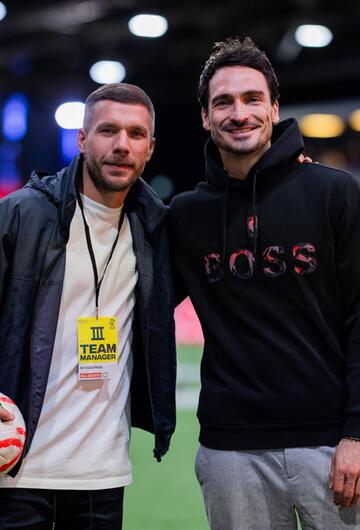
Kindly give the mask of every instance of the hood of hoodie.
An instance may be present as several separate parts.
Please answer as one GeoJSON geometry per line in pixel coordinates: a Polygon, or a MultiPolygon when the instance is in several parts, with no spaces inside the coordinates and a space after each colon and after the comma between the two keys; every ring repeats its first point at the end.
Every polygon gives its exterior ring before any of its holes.
{"type": "MultiPolygon", "coordinates": [[[[222,211],[221,250],[221,271],[223,271],[226,258],[229,230],[229,215],[231,206],[230,191],[248,190],[250,215],[244,221],[249,239],[251,243],[254,260],[257,256],[259,233],[261,225],[260,220],[260,210],[258,206],[258,192],[274,185],[283,179],[288,174],[289,168],[295,161],[304,148],[302,137],[296,119],[290,118],[274,126],[270,147],[251,169],[245,181],[230,177],[223,167],[221,156],[213,141],[209,139],[205,147],[206,171],[207,183],[224,192],[222,211]]],[[[256,260],[253,266],[256,267],[256,260]]]]}
{"type": "Polygon", "coordinates": [[[231,188],[242,188],[248,185],[252,182],[255,172],[257,175],[258,185],[261,185],[261,179],[266,176],[267,184],[271,185],[268,179],[273,178],[277,180],[279,178],[278,171],[279,167],[286,165],[295,161],[304,148],[303,140],[297,122],[294,118],[290,118],[279,123],[273,127],[273,132],[271,140],[271,146],[256,163],[251,169],[246,180],[242,181],[230,177],[223,167],[222,160],[218,149],[211,138],[207,141],[205,148],[206,174],[207,183],[219,188],[224,188],[228,186],[231,188]]]}
{"type": "MultiPolygon", "coordinates": [[[[82,155],[78,155],[72,161],[70,165],[51,175],[43,171],[33,171],[28,181],[25,186],[36,190],[47,196],[48,200],[58,207],[61,231],[65,234],[68,234],[70,223],[75,210],[76,202],[76,187],[82,174],[82,168],[83,160],[82,155]]],[[[162,222],[166,215],[166,209],[160,198],[148,184],[141,178],[133,184],[125,200],[125,207],[127,213],[135,212],[140,218],[145,231],[150,234],[154,232],[158,225],[162,222]]]]}

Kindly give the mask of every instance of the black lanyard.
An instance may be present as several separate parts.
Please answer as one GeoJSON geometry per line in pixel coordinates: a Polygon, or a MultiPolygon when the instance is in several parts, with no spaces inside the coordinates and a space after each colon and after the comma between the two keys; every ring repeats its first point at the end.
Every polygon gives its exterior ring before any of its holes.
{"type": "Polygon", "coordinates": [[[89,253],[93,269],[94,274],[95,290],[95,299],[96,319],[98,319],[98,309],[99,295],[102,282],[106,271],[114,252],[116,246],[123,222],[125,213],[125,209],[123,204],[121,214],[119,220],[118,228],[118,232],[113,244],[111,251],[102,275],[101,279],[99,281],[96,262],[91,240],[90,231],[84,213],[84,209],[81,197],[79,190],[76,190],[77,198],[82,215],[85,229],[86,240],[89,253]]]}

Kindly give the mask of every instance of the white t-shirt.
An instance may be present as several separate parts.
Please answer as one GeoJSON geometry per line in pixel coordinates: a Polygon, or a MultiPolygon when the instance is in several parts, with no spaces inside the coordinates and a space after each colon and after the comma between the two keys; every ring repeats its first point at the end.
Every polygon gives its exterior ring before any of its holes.
{"type": "MultiPolygon", "coordinates": [[[[78,203],[70,228],[70,235],[66,250],[66,262],[63,291],[46,394],[38,425],[30,449],[16,478],[0,477],[0,487],[16,487],[58,489],[104,489],[124,486],[132,482],[131,465],[128,452],[130,437],[130,399],[129,392],[132,369],[132,355],[131,350],[133,314],[137,278],[136,261],[132,246],[132,238],[128,219],[125,215],[118,241],[102,282],[99,299],[99,316],[117,316],[119,362],[110,380],[88,381],[79,381],[77,374],[77,316],[95,316],[95,296],[94,275],[86,242],[84,224],[78,203]]],[[[86,220],[89,226],[99,277],[101,277],[118,231],[118,225],[121,208],[108,208],[82,195],[86,220]]]]}

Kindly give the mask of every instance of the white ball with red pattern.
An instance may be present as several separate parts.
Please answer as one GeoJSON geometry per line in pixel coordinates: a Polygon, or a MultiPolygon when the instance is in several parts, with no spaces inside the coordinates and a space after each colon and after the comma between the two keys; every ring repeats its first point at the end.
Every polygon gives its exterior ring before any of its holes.
{"type": "Polygon", "coordinates": [[[14,420],[4,422],[0,420],[0,475],[5,475],[15,466],[22,454],[25,442],[26,430],[24,419],[20,411],[13,401],[13,400],[0,392],[0,404],[3,407],[15,416],[14,420]]]}

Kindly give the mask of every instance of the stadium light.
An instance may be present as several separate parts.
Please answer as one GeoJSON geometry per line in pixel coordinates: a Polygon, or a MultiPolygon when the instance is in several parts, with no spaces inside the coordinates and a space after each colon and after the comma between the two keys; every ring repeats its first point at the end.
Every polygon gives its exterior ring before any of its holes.
{"type": "Polygon", "coordinates": [[[103,60],[97,62],[93,64],[89,71],[90,77],[96,82],[100,84],[118,83],[124,80],[126,74],[126,70],[124,66],[121,62],[115,61],[103,60]]]}
{"type": "Polygon", "coordinates": [[[21,141],[26,134],[27,129],[28,101],[26,97],[20,93],[15,93],[7,98],[3,108],[3,119],[2,128],[4,137],[8,140],[13,141],[21,141]]]}
{"type": "Polygon", "coordinates": [[[128,26],[131,32],[132,33],[137,36],[156,38],[156,37],[160,37],[165,34],[168,28],[168,23],[165,17],[157,15],[143,14],[139,14],[130,19],[128,26]]]}
{"type": "Polygon", "coordinates": [[[299,122],[299,124],[302,134],[307,137],[318,138],[330,138],[340,136],[345,130],[345,125],[344,121],[340,116],[333,114],[307,114],[299,122]]]}
{"type": "Polygon", "coordinates": [[[65,164],[69,163],[75,155],[79,154],[79,149],[77,143],[77,129],[67,129],[61,128],[60,133],[60,141],[62,157],[65,164]]]}
{"type": "Polygon", "coordinates": [[[325,26],[321,25],[306,24],[298,27],[295,32],[295,38],[298,43],[299,44],[304,47],[324,47],[328,45],[333,40],[333,35],[330,29],[325,26]]]}
{"type": "Polygon", "coordinates": [[[60,105],[57,109],[55,113],[55,120],[59,126],[65,129],[77,129],[82,127],[84,115],[85,105],[83,102],[67,102],[60,105]]]}
{"type": "Polygon", "coordinates": [[[360,109],[355,109],[351,114],[349,119],[349,123],[353,130],[360,132],[360,109]]]}
{"type": "Polygon", "coordinates": [[[7,11],[6,5],[2,2],[0,2],[0,21],[2,20],[6,17],[7,11]]]}
{"type": "Polygon", "coordinates": [[[164,175],[159,175],[154,176],[150,181],[151,186],[158,194],[163,200],[169,199],[174,191],[174,183],[170,176],[164,175]]]}

